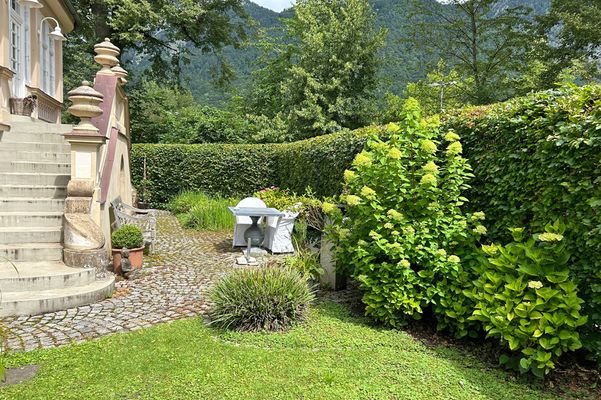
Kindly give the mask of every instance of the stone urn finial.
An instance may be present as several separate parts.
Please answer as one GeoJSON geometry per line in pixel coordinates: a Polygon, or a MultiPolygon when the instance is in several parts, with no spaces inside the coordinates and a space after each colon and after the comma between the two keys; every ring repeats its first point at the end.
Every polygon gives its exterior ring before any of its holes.
{"type": "Polygon", "coordinates": [[[118,63],[117,65],[111,68],[112,72],[118,77],[121,85],[125,85],[128,81],[127,79],[128,75],[128,72],[118,63]]]}
{"type": "Polygon", "coordinates": [[[113,75],[115,73],[110,69],[115,66],[119,63],[118,57],[120,53],[120,49],[116,46],[112,44],[109,38],[105,38],[103,42],[95,45],[94,50],[97,55],[94,58],[95,62],[102,66],[102,69],[97,74],[109,75],[113,75]]]}
{"type": "Polygon", "coordinates": [[[74,132],[80,132],[84,131],[91,132],[98,132],[98,130],[91,122],[91,118],[92,118],[102,115],[103,111],[99,106],[102,102],[104,96],[92,88],[89,82],[83,81],[81,86],[69,92],[68,93],[68,98],[73,104],[69,107],[68,112],[81,120],[79,124],[73,128],[74,132]]]}

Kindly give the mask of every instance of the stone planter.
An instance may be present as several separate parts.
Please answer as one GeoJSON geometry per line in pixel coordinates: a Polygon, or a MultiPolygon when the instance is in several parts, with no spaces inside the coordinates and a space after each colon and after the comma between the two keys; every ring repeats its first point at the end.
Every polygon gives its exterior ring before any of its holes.
{"type": "Polygon", "coordinates": [[[10,109],[10,113],[14,115],[31,116],[36,105],[36,98],[31,96],[24,98],[10,98],[9,101],[10,109]]]}
{"type": "MultiPolygon", "coordinates": [[[[142,268],[143,263],[143,259],[144,247],[133,249],[126,249],[126,251],[129,251],[129,258],[131,265],[132,270],[138,270],[142,268]]],[[[112,249],[113,263],[113,272],[116,274],[122,274],[123,272],[121,267],[122,255],[122,251],[125,249],[112,249]]]]}

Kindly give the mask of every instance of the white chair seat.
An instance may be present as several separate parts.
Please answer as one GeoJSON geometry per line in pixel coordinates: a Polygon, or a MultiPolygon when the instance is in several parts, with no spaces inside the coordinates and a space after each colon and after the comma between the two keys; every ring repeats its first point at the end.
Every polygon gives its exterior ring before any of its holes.
{"type": "Polygon", "coordinates": [[[271,217],[267,218],[267,226],[265,235],[264,246],[273,253],[294,253],[294,247],[292,241],[292,234],[295,220],[299,214],[297,213],[286,213],[286,215],[282,217],[271,217]]]}

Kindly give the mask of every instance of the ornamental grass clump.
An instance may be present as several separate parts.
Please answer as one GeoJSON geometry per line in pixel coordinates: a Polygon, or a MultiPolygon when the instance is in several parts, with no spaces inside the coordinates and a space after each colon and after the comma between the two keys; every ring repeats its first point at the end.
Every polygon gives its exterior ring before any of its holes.
{"type": "Polygon", "coordinates": [[[284,331],[297,324],[306,320],[314,295],[309,287],[305,278],[295,271],[275,265],[269,265],[262,267],[235,271],[218,282],[211,292],[211,297],[213,304],[210,314],[212,324],[221,328],[242,331],[284,331]]]}
{"type": "Polygon", "coordinates": [[[461,156],[462,149],[457,133],[440,130],[438,119],[422,119],[418,102],[410,98],[404,106],[402,122],[388,126],[386,130],[368,140],[365,150],[357,155],[350,170],[344,173],[344,192],[339,200],[344,206],[344,217],[340,209],[323,204],[334,224],[332,233],[337,245],[337,264],[347,266],[360,285],[367,314],[378,321],[396,327],[420,318],[426,313],[433,314],[440,328],[449,330],[459,337],[477,334],[477,324],[469,319],[473,308],[473,301],[463,294],[474,279],[470,265],[478,258],[477,243],[486,230],[483,224],[484,214],[480,212],[472,214],[465,213],[461,207],[468,201],[463,194],[469,187],[467,183],[472,176],[468,161],[461,156]]]}

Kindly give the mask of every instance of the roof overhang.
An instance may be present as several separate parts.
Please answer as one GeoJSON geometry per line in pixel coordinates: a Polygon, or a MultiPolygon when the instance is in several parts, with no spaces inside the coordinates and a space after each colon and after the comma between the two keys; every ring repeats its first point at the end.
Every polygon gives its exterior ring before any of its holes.
{"type": "Polygon", "coordinates": [[[79,18],[75,9],[72,4],[69,0],[42,0],[45,7],[50,13],[50,14],[60,22],[61,30],[65,33],[71,32],[75,28],[75,24],[81,22],[79,18]]]}

